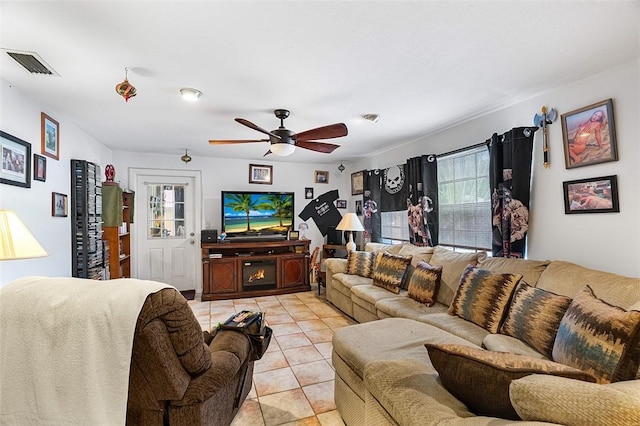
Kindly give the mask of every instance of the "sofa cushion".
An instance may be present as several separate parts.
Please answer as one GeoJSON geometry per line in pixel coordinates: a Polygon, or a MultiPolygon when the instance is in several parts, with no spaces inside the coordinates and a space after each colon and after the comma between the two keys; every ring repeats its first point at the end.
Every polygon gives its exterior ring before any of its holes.
{"type": "Polygon", "coordinates": [[[640,311],[627,311],[596,298],[591,287],[587,285],[573,300],[561,320],[553,348],[552,354],[555,361],[587,371],[598,377],[600,383],[605,383],[633,379],[637,373],[640,362],[640,346],[638,342],[640,335],[640,311]]]}
{"type": "Polygon", "coordinates": [[[437,301],[448,306],[450,305],[457,288],[460,282],[460,278],[467,265],[475,265],[481,260],[486,258],[486,253],[482,252],[478,253],[470,253],[456,252],[442,247],[436,246],[429,262],[432,266],[443,266],[443,270],[441,280],[441,286],[438,292],[437,301]]]}
{"type": "Polygon", "coordinates": [[[510,386],[510,398],[513,406],[520,417],[524,420],[552,422],[569,426],[583,426],[636,425],[640,424],[640,381],[632,381],[620,382],[603,385],[573,380],[566,378],[535,374],[513,381],[510,386]]]}
{"type": "Polygon", "coordinates": [[[557,330],[565,312],[572,300],[568,297],[559,295],[533,287],[526,283],[521,281],[516,288],[504,322],[500,329],[501,333],[517,338],[525,342],[546,356],[551,358],[557,330]]]}
{"type": "Polygon", "coordinates": [[[494,272],[509,273],[519,273],[523,275],[522,280],[535,287],[539,278],[551,261],[541,261],[525,259],[497,257],[488,257],[480,261],[477,266],[482,269],[490,270],[494,272]]]}
{"type": "Polygon", "coordinates": [[[408,280],[408,296],[413,299],[428,306],[434,305],[436,301],[436,297],[440,286],[442,271],[442,266],[435,267],[424,261],[420,261],[415,268],[408,280]]]}
{"type": "Polygon", "coordinates": [[[449,313],[470,321],[486,329],[492,333],[497,333],[505,313],[514,289],[522,277],[522,274],[495,273],[469,265],[462,274],[459,285],[449,309],[449,313]]]}
{"type": "Polygon", "coordinates": [[[348,254],[347,263],[347,267],[345,273],[351,275],[358,275],[363,277],[372,278],[375,266],[376,253],[374,252],[350,251],[348,254]]]}
{"type": "Polygon", "coordinates": [[[511,405],[509,394],[509,386],[511,381],[535,373],[541,373],[595,382],[595,378],[586,372],[551,361],[532,358],[525,356],[501,352],[494,352],[472,347],[452,344],[434,344],[428,343],[424,345],[429,353],[429,357],[445,388],[468,407],[476,414],[515,420],[520,418],[511,405]]]}
{"type": "Polygon", "coordinates": [[[415,268],[420,261],[429,262],[430,258],[431,258],[434,251],[434,247],[416,246],[408,243],[403,245],[398,254],[404,256],[411,256],[412,259],[407,272],[407,278],[403,284],[403,289],[407,290],[408,286],[409,280],[412,275],[415,268]]]}
{"type": "MultiPolygon", "coordinates": [[[[468,321],[457,316],[452,316],[445,311],[444,313],[429,313],[418,318],[419,321],[432,325],[446,331],[452,335],[460,337],[480,347],[485,338],[490,334],[486,329],[477,325],[470,321],[468,321]]],[[[437,304],[435,306],[443,306],[445,305],[437,304]]],[[[434,308],[425,308],[429,310],[434,308]]]]}
{"type": "Polygon", "coordinates": [[[429,307],[408,297],[400,297],[386,298],[378,301],[375,306],[379,318],[386,318],[391,317],[406,318],[416,320],[420,320],[421,316],[437,313],[447,313],[448,307],[439,303],[429,307]]]}
{"type": "Polygon", "coordinates": [[[551,358],[542,354],[524,342],[514,337],[502,334],[489,334],[483,339],[481,347],[490,351],[505,352],[527,356],[540,359],[549,359],[551,358]]]}
{"type": "Polygon", "coordinates": [[[333,279],[332,286],[334,290],[343,294],[349,298],[351,294],[351,289],[356,286],[365,285],[372,285],[372,279],[364,277],[357,275],[352,275],[343,273],[333,274],[333,279]]]}
{"type": "Polygon", "coordinates": [[[406,298],[406,290],[401,290],[400,294],[395,294],[386,290],[387,289],[372,285],[363,285],[361,286],[354,286],[351,290],[351,298],[354,303],[364,308],[373,314],[377,314],[376,306],[377,302],[389,298],[406,298]]]}
{"type": "Polygon", "coordinates": [[[407,272],[407,268],[411,261],[411,257],[396,255],[395,255],[385,251],[378,253],[375,263],[375,267],[372,278],[373,278],[373,285],[383,288],[397,294],[399,293],[407,272]]]}

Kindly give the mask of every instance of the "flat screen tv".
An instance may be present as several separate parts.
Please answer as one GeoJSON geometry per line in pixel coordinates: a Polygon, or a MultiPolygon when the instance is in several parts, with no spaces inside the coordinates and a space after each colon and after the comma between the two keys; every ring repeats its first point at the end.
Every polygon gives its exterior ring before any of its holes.
{"type": "Polygon", "coordinates": [[[229,239],[238,238],[282,238],[287,236],[288,231],[293,230],[294,192],[226,191],[222,191],[221,199],[222,211],[222,230],[229,239]]]}

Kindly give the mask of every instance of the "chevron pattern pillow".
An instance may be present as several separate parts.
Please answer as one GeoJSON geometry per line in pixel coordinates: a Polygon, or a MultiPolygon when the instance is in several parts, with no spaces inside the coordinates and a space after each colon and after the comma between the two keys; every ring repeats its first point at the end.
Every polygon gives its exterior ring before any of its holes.
{"type": "Polygon", "coordinates": [[[409,279],[408,288],[408,297],[409,297],[427,306],[432,306],[436,303],[436,298],[440,285],[442,270],[442,266],[435,267],[424,261],[419,261],[412,273],[409,279]]]}
{"type": "Polygon", "coordinates": [[[378,253],[375,264],[375,269],[373,275],[373,285],[381,287],[394,293],[399,294],[402,285],[412,258],[411,256],[406,256],[394,255],[385,251],[378,253]]]}
{"type": "Polygon", "coordinates": [[[374,270],[377,252],[354,251],[350,251],[348,254],[346,274],[357,275],[368,278],[372,278],[374,270]]]}

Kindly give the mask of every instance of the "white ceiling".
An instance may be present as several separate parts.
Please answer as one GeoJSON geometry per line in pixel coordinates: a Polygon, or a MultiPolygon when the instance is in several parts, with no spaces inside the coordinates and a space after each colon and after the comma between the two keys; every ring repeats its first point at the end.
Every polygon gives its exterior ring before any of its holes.
{"type": "Polygon", "coordinates": [[[347,137],[327,141],[343,145],[330,155],[298,149],[287,161],[312,162],[348,162],[515,103],[567,83],[639,58],[639,1],[272,1],[154,1],[124,2],[88,1],[0,1],[0,48],[38,53],[60,76],[31,75],[3,52],[0,56],[0,76],[47,108],[46,112],[61,123],[61,137],[64,141],[64,124],[71,122],[113,150],[182,154],[187,147],[192,156],[260,159],[269,146],[265,143],[213,147],[208,139],[261,139],[263,135],[232,120],[240,116],[270,131],[280,125],[272,110],[283,107],[292,111],[284,126],[296,132],[343,121],[350,131],[347,137]],[[124,79],[126,66],[139,94],[127,102],[115,93],[115,85],[124,79]],[[182,87],[194,87],[205,93],[198,103],[183,102],[177,91],[182,87]],[[361,118],[369,112],[382,116],[376,125],[361,118]]]}

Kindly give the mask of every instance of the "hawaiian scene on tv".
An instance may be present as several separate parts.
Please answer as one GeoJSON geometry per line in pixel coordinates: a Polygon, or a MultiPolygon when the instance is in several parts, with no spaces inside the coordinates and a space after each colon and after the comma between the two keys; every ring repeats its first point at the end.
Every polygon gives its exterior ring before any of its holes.
{"type": "Polygon", "coordinates": [[[230,193],[225,193],[222,200],[224,207],[224,229],[227,234],[241,233],[250,234],[254,232],[267,233],[286,233],[292,228],[293,216],[293,195],[287,194],[230,193]]]}

